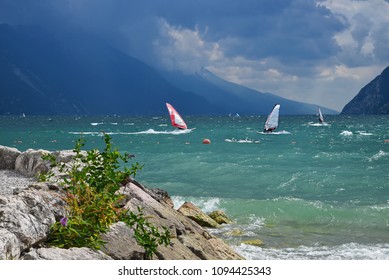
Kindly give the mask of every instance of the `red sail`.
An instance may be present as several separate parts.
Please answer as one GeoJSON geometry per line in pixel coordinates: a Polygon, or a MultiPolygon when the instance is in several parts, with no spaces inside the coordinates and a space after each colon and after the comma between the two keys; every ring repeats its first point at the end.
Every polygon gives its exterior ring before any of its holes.
{"type": "Polygon", "coordinates": [[[180,129],[187,129],[187,126],[184,120],[183,119],[173,107],[173,106],[168,103],[166,103],[167,108],[169,112],[170,117],[172,124],[172,126],[176,127],[180,129]]]}

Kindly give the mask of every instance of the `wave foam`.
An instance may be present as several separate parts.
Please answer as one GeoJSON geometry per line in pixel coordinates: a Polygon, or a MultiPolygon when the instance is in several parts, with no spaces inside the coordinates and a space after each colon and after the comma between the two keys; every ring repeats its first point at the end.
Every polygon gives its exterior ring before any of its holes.
{"type": "Polygon", "coordinates": [[[243,139],[238,139],[232,138],[230,139],[225,139],[225,142],[232,143],[254,143],[256,144],[261,142],[259,140],[255,140],[247,138],[243,139]]]}
{"type": "Polygon", "coordinates": [[[345,136],[352,136],[353,134],[353,132],[351,131],[345,131],[347,130],[343,131],[340,133],[340,135],[345,136]]]}
{"type": "Polygon", "coordinates": [[[378,160],[381,158],[385,157],[389,155],[389,153],[385,152],[381,150],[380,151],[368,159],[370,162],[378,160]]]}
{"type": "Polygon", "coordinates": [[[370,245],[354,243],[348,243],[336,246],[319,246],[315,247],[301,246],[294,248],[263,248],[242,244],[238,246],[232,246],[237,252],[247,259],[256,260],[332,260],[389,260],[389,243],[370,245]]]}
{"type": "Polygon", "coordinates": [[[169,131],[163,130],[165,131],[158,131],[153,129],[149,129],[147,130],[138,132],[134,132],[126,133],[124,134],[170,134],[174,135],[185,134],[192,132],[193,129],[175,130],[169,131]]]}
{"type": "Polygon", "coordinates": [[[220,198],[206,197],[188,197],[176,196],[172,196],[173,203],[175,209],[179,208],[181,205],[187,201],[191,202],[202,210],[203,212],[208,213],[219,209],[222,210],[219,207],[221,201],[220,198]]]}
{"type": "Polygon", "coordinates": [[[166,131],[159,131],[152,129],[148,129],[148,130],[136,132],[104,132],[88,131],[78,132],[72,131],[68,133],[70,134],[83,135],[102,136],[103,134],[114,135],[129,135],[148,134],[168,134],[173,135],[186,134],[192,132],[193,129],[180,130],[166,131]]]}

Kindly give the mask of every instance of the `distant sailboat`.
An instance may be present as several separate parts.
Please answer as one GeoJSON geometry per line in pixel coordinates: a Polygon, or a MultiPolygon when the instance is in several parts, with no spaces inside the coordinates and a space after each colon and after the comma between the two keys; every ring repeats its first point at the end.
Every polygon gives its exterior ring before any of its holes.
{"type": "Polygon", "coordinates": [[[280,105],[278,104],[276,104],[269,115],[266,121],[263,132],[267,133],[271,133],[273,131],[278,127],[279,115],[280,105]]]}
{"type": "Polygon", "coordinates": [[[172,126],[176,127],[180,129],[187,129],[187,126],[185,122],[181,116],[179,114],[174,108],[173,106],[168,103],[166,103],[167,108],[169,112],[170,117],[172,125],[172,126]]]}

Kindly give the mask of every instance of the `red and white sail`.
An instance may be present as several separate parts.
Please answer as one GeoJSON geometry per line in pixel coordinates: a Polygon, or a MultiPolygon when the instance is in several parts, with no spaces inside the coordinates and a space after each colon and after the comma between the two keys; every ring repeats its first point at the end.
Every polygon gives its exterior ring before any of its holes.
{"type": "Polygon", "coordinates": [[[172,126],[176,127],[180,129],[187,129],[187,126],[185,122],[181,116],[179,114],[174,108],[173,106],[168,103],[166,103],[167,108],[169,112],[170,117],[172,124],[172,126]]]}

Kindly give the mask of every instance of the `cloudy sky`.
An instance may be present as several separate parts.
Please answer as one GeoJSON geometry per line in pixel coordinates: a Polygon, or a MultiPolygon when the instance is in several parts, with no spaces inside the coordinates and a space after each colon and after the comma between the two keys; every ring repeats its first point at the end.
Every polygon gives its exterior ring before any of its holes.
{"type": "Polygon", "coordinates": [[[361,88],[379,74],[389,65],[389,0],[240,0],[73,0],[0,0],[0,23],[19,24],[35,24],[60,32],[69,28],[74,28],[100,36],[130,55],[138,58],[154,66],[180,70],[191,73],[204,67],[227,80],[265,92],[269,92],[291,99],[317,104],[339,110],[356,95],[361,88]]]}

